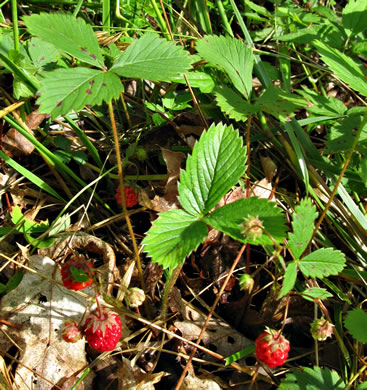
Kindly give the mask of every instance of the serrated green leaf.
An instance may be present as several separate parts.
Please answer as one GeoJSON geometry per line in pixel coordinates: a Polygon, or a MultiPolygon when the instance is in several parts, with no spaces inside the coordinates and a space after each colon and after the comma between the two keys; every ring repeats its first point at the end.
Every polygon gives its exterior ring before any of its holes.
{"type": "Polygon", "coordinates": [[[39,112],[51,114],[53,118],[58,116],[66,114],[73,110],[79,110],[86,105],[99,105],[103,101],[108,102],[117,97],[123,91],[123,87],[118,76],[111,72],[106,72],[96,69],[77,67],[78,68],[60,69],[46,73],[45,77],[42,81],[40,91],[40,96],[37,102],[40,106],[39,112]]]}
{"type": "Polygon", "coordinates": [[[320,299],[320,300],[328,298],[333,297],[333,295],[323,288],[312,287],[312,288],[305,289],[301,294],[304,299],[314,302],[316,299],[320,299]]]}
{"type": "Polygon", "coordinates": [[[252,89],[252,74],[254,59],[252,49],[245,45],[246,44],[238,39],[230,37],[209,35],[197,41],[196,48],[199,54],[210,63],[218,66],[226,72],[230,78],[234,86],[243,96],[248,97],[252,89]]]}
{"type": "MultiPolygon", "coordinates": [[[[206,73],[202,72],[194,71],[196,72],[189,72],[187,75],[188,80],[192,88],[199,88],[199,90],[203,93],[210,93],[212,92],[214,88],[216,83],[212,76],[206,73]]],[[[172,77],[171,81],[179,83],[186,84],[186,81],[184,77],[180,76],[181,77],[172,77]]]]}
{"type": "Polygon", "coordinates": [[[244,173],[246,169],[246,149],[243,145],[242,139],[232,126],[227,126],[221,123],[210,127],[207,131],[203,132],[199,140],[195,145],[192,155],[188,157],[185,170],[181,172],[178,188],[180,203],[186,211],[194,215],[204,214],[210,211],[237,181],[244,173]]]}
{"type": "Polygon", "coordinates": [[[297,277],[297,264],[296,262],[292,262],[287,265],[287,267],[285,273],[282,287],[278,299],[282,298],[283,297],[289,293],[293,288],[295,284],[297,277]]]}
{"type": "Polygon", "coordinates": [[[347,313],[347,315],[344,321],[345,326],[354,338],[358,341],[363,343],[367,343],[367,326],[366,328],[367,320],[367,314],[363,310],[359,308],[355,308],[347,313]]]}
{"type": "Polygon", "coordinates": [[[46,221],[39,223],[31,220],[25,217],[21,211],[20,206],[16,206],[12,208],[11,215],[11,219],[13,224],[17,226],[17,229],[23,233],[42,233],[46,231],[49,227],[49,223],[46,221]]]}
{"type": "Polygon", "coordinates": [[[342,20],[344,29],[347,31],[348,37],[355,33],[355,35],[367,29],[367,4],[365,0],[349,0],[348,5],[347,3],[342,12],[342,20]]]}
{"type": "Polygon", "coordinates": [[[243,227],[241,225],[244,219],[250,216],[257,216],[263,223],[264,230],[270,234],[276,243],[280,243],[286,236],[286,221],[285,217],[282,213],[280,208],[276,207],[276,204],[266,199],[261,199],[254,197],[242,199],[224,206],[214,211],[210,214],[204,217],[203,220],[214,228],[227,234],[236,240],[244,243],[248,243],[256,245],[274,245],[274,243],[268,235],[264,233],[256,239],[252,239],[243,236],[242,231],[243,227]]]}
{"type": "Polygon", "coordinates": [[[256,101],[255,105],[258,109],[262,111],[270,114],[281,120],[285,120],[289,116],[294,114],[298,109],[307,105],[305,100],[294,94],[289,93],[278,87],[270,86],[256,101]]]}
{"type": "Polygon", "coordinates": [[[246,121],[248,117],[260,111],[256,105],[249,104],[231,88],[224,86],[220,87],[216,87],[214,91],[218,105],[222,111],[226,114],[232,119],[239,121],[246,121]]]}
{"type": "Polygon", "coordinates": [[[51,63],[57,61],[57,55],[58,53],[54,45],[48,43],[38,38],[34,37],[26,41],[27,50],[30,58],[34,66],[39,70],[44,68],[51,63]]]}
{"type": "Polygon", "coordinates": [[[330,248],[321,248],[309,254],[300,260],[299,264],[299,268],[303,274],[307,277],[315,277],[322,278],[331,275],[336,275],[344,269],[346,260],[344,255],[341,251],[330,248]]]}
{"type": "Polygon", "coordinates": [[[158,37],[155,33],[146,33],[143,37],[137,40],[126,49],[116,61],[111,70],[124,77],[146,79],[154,81],[170,81],[179,76],[181,76],[189,71],[191,67],[192,60],[189,55],[181,46],[176,46],[174,43],[158,37]]]}
{"type": "Polygon", "coordinates": [[[205,239],[208,233],[205,223],[198,221],[196,216],[192,216],[183,210],[171,210],[167,212],[161,213],[158,219],[154,221],[152,226],[143,241],[144,249],[154,262],[161,264],[164,268],[168,268],[172,269],[183,263],[186,257],[200,245],[205,239]]]}
{"type": "Polygon", "coordinates": [[[345,386],[344,382],[335,371],[325,368],[316,367],[312,368],[305,367],[298,370],[294,370],[290,373],[286,374],[286,377],[282,380],[280,386],[279,384],[278,390],[298,390],[302,389],[313,390],[343,390],[345,386]]]}
{"type": "Polygon", "coordinates": [[[91,26],[82,19],[73,17],[71,14],[55,13],[41,13],[23,17],[26,26],[31,34],[40,37],[43,41],[48,42],[83,62],[102,68],[103,62],[102,52],[100,48],[96,37],[91,26]]]}
{"type": "Polygon", "coordinates": [[[316,207],[312,205],[310,199],[303,199],[299,205],[295,207],[295,211],[292,217],[292,223],[293,233],[290,233],[289,236],[288,246],[292,251],[293,255],[295,259],[299,259],[304,251],[307,247],[312,236],[313,231],[314,227],[314,222],[317,217],[316,207]]]}
{"type": "Polygon", "coordinates": [[[354,89],[366,97],[367,95],[367,85],[366,80],[363,73],[353,59],[347,56],[343,53],[336,49],[329,47],[320,41],[313,41],[312,44],[316,47],[318,54],[320,54],[322,59],[330,68],[343,82],[347,83],[350,87],[354,89]]]}

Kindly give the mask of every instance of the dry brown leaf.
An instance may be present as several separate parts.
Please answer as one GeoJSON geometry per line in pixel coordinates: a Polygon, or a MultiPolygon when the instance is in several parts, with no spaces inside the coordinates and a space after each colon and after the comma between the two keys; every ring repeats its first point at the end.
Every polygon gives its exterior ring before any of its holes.
{"type": "MultiPolygon", "coordinates": [[[[69,377],[86,366],[85,341],[83,338],[74,344],[65,342],[61,336],[65,319],[81,320],[88,302],[86,298],[60,285],[51,282],[54,274],[57,281],[61,281],[60,271],[56,267],[55,262],[49,258],[38,255],[29,257],[29,266],[40,274],[26,272],[18,287],[3,297],[1,301],[0,316],[12,323],[21,326],[20,330],[12,327],[3,328],[4,332],[14,341],[19,348],[19,358],[20,364],[16,368],[14,376],[14,382],[21,390],[29,388],[43,390],[50,389],[63,378],[69,377]]],[[[0,333],[0,345],[2,350],[6,351],[13,346],[12,342],[6,337],[4,333],[0,333]]],[[[89,375],[84,381],[85,389],[91,389],[91,382],[93,375],[89,375]]],[[[88,288],[82,291],[93,296],[93,288],[88,288]]]]}
{"type": "Polygon", "coordinates": [[[117,372],[117,376],[119,384],[119,389],[128,390],[155,390],[154,383],[158,383],[165,374],[164,372],[152,374],[148,374],[146,373],[138,367],[132,365],[131,361],[122,356],[122,361],[123,365],[117,372]]]}
{"type": "MultiPolygon", "coordinates": [[[[234,329],[227,323],[221,319],[211,318],[202,338],[203,343],[210,349],[211,345],[215,346],[215,351],[224,356],[228,356],[245,348],[254,343],[245,337],[234,329]]],[[[185,320],[181,321],[175,321],[174,324],[180,331],[183,337],[191,341],[195,341],[199,335],[206,319],[207,315],[202,313],[192,305],[186,301],[184,305],[177,306],[181,311],[183,306],[185,311],[181,313],[185,320]]]]}
{"type": "Polygon", "coordinates": [[[186,158],[185,154],[181,152],[174,152],[164,148],[161,148],[162,156],[166,164],[167,168],[168,178],[166,183],[164,199],[168,202],[173,203],[177,202],[178,191],[177,187],[177,183],[179,179],[182,161],[186,158]]]}

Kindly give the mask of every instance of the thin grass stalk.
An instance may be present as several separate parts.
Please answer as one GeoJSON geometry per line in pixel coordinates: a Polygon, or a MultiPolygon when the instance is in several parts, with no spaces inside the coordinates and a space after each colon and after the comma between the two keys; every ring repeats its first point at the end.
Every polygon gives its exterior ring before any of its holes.
{"type": "Polygon", "coordinates": [[[19,41],[19,34],[18,19],[17,0],[11,0],[11,6],[12,18],[13,28],[14,48],[17,51],[19,51],[20,46],[19,41]]]}
{"type": "Polygon", "coordinates": [[[73,12],[73,16],[76,17],[78,14],[80,10],[83,3],[83,0],[78,0],[78,2],[73,12]]]}
{"type": "Polygon", "coordinates": [[[108,33],[110,33],[111,21],[111,7],[110,0],[103,0],[102,3],[102,17],[103,31],[105,31],[108,33]]]}
{"type": "Polygon", "coordinates": [[[223,5],[222,0],[216,0],[216,3],[218,11],[222,21],[224,31],[229,35],[232,37],[234,37],[233,31],[229,22],[223,5]]]}
{"type": "MultiPolygon", "coordinates": [[[[143,271],[139,251],[129,215],[126,205],[124,190],[124,175],[122,166],[121,153],[118,135],[112,103],[113,102],[109,102],[108,105],[115,146],[118,170],[120,182],[121,201],[124,215],[132,241],[134,252],[140,280],[141,287],[145,292],[145,285],[143,271]]],[[[149,313],[149,310],[146,299],[144,302],[146,313],[149,313]]]]}
{"type": "Polygon", "coordinates": [[[170,33],[169,35],[169,30],[165,21],[163,17],[162,18],[162,13],[156,1],[155,0],[151,0],[151,3],[153,8],[156,15],[157,20],[160,27],[166,38],[166,39],[171,40],[170,33]]]}
{"type": "Polygon", "coordinates": [[[206,2],[206,0],[192,0],[189,2],[192,10],[196,11],[191,13],[193,13],[193,17],[199,22],[202,29],[206,34],[211,34],[213,33],[208,10],[206,2]]]}

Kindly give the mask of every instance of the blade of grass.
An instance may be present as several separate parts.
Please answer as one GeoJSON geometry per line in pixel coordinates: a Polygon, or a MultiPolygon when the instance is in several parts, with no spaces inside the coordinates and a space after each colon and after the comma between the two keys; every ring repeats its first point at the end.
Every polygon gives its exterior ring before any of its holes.
{"type": "Polygon", "coordinates": [[[190,4],[192,15],[193,13],[193,18],[199,22],[202,29],[206,34],[211,34],[213,33],[211,24],[207,7],[206,1],[204,0],[190,0],[190,4]]]}
{"type": "Polygon", "coordinates": [[[223,5],[222,0],[216,0],[216,3],[218,11],[222,21],[224,31],[229,35],[232,37],[234,37],[234,35],[231,26],[229,22],[223,5]]]}
{"type": "Polygon", "coordinates": [[[17,4],[17,0],[11,0],[11,7],[12,15],[13,29],[14,45],[14,49],[17,51],[19,51],[20,46],[19,45],[19,36],[18,17],[17,4]]]}
{"type": "Polygon", "coordinates": [[[4,160],[4,162],[10,166],[23,176],[27,178],[31,182],[37,186],[44,191],[48,193],[57,199],[66,204],[66,200],[61,197],[58,193],[43,180],[37,176],[8,156],[4,152],[0,150],[0,158],[4,160]]]}
{"type": "Polygon", "coordinates": [[[110,0],[103,0],[102,3],[102,17],[103,31],[110,32],[111,22],[111,7],[110,0]]]}

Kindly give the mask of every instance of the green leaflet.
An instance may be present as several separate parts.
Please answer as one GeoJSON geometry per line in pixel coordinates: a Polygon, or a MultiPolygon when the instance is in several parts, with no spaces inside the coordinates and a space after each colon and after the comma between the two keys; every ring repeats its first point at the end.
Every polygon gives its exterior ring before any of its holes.
{"type": "Polygon", "coordinates": [[[187,160],[186,169],[181,172],[180,181],[178,188],[180,203],[186,211],[194,215],[203,215],[211,210],[245,172],[246,168],[246,149],[242,144],[242,140],[232,126],[227,126],[220,123],[217,125],[212,125],[209,130],[201,135],[200,141],[196,144],[192,154],[187,160]]]}
{"type": "Polygon", "coordinates": [[[137,40],[126,49],[116,61],[111,70],[124,77],[148,79],[154,81],[169,81],[189,71],[191,67],[192,60],[186,51],[182,47],[177,46],[173,43],[160,38],[155,33],[146,33],[143,37],[137,40]]]}
{"type": "Polygon", "coordinates": [[[22,17],[30,33],[39,37],[43,40],[52,44],[57,48],[62,50],[85,63],[102,68],[104,63],[101,50],[96,37],[91,26],[87,24],[82,18],[76,18],[69,14],[57,13],[42,13],[22,17]]]}
{"type": "Polygon", "coordinates": [[[88,104],[100,104],[104,101],[110,101],[118,96],[123,91],[123,87],[118,76],[111,72],[103,72],[102,70],[78,67],[77,68],[61,69],[46,73],[45,77],[42,81],[40,91],[41,95],[37,101],[40,105],[40,112],[47,113],[51,113],[52,117],[56,117],[60,115],[66,114],[73,110],[79,110],[88,104]]]}
{"type": "Polygon", "coordinates": [[[218,66],[224,70],[227,73],[236,89],[245,97],[248,98],[252,90],[252,73],[254,61],[252,50],[241,41],[231,37],[209,35],[197,41],[196,48],[199,54],[210,63],[218,66]]]}

